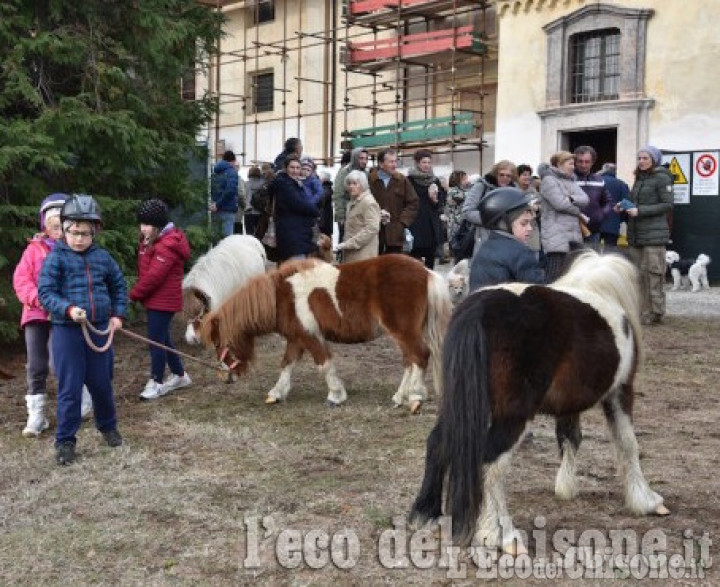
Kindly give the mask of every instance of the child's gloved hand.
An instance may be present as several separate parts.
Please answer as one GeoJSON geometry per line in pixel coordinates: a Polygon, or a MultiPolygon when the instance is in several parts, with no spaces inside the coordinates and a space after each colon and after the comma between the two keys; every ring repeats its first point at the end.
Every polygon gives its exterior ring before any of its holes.
{"type": "Polygon", "coordinates": [[[81,322],[86,320],[86,311],[83,309],[78,307],[74,307],[69,310],[69,315],[72,320],[76,322],[81,322]]]}

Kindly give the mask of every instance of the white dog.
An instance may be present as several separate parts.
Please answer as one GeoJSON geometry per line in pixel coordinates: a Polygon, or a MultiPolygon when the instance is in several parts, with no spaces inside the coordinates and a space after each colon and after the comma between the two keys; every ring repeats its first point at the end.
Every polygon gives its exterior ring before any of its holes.
{"type": "Polygon", "coordinates": [[[451,297],[453,304],[457,304],[467,297],[469,289],[469,259],[463,259],[454,266],[448,273],[446,277],[451,297]]]}
{"type": "Polygon", "coordinates": [[[695,262],[690,268],[688,272],[688,277],[692,286],[692,292],[696,292],[702,289],[709,289],[709,284],[707,274],[707,266],[711,261],[710,257],[705,254],[699,254],[695,262]]]}
{"type": "Polygon", "coordinates": [[[707,273],[707,266],[711,261],[710,257],[704,254],[700,254],[696,259],[680,259],[679,255],[673,251],[666,251],[666,258],[673,281],[672,291],[675,291],[691,287],[692,291],[696,292],[703,288],[709,288],[707,273]]]}

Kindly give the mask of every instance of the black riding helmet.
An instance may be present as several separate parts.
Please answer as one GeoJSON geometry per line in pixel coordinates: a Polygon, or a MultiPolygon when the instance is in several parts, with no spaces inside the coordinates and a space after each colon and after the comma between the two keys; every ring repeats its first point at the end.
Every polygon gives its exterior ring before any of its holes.
{"type": "Polygon", "coordinates": [[[96,201],[92,196],[84,194],[73,194],[67,200],[63,206],[61,212],[61,220],[63,223],[67,220],[78,221],[85,221],[101,225],[102,223],[101,209],[96,201]]]}
{"type": "Polygon", "coordinates": [[[513,187],[503,187],[488,192],[480,201],[479,206],[479,210],[483,227],[490,229],[500,229],[510,232],[512,222],[509,217],[513,211],[519,212],[530,208],[533,196],[513,187]],[[499,225],[503,221],[504,226],[499,225]]]}

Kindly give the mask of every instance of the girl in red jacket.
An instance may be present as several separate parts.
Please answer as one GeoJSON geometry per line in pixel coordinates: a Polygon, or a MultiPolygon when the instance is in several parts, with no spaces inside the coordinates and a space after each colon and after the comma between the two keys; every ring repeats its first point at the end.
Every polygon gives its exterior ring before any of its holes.
{"type": "MultiPolygon", "coordinates": [[[[154,198],[142,202],[138,210],[137,218],[140,225],[140,240],[138,256],[138,278],[130,293],[130,300],[141,302],[147,311],[148,338],[171,348],[175,348],[171,339],[169,328],[173,315],[182,309],[182,283],[184,275],[184,262],[190,258],[190,247],[184,232],[169,221],[167,205],[161,200],[154,198]]],[[[151,377],[140,395],[141,399],[155,399],[177,389],[189,386],[192,382],[178,355],[150,344],[151,366],[151,377]],[[166,364],[171,372],[167,380],[163,381],[166,364]]]]}

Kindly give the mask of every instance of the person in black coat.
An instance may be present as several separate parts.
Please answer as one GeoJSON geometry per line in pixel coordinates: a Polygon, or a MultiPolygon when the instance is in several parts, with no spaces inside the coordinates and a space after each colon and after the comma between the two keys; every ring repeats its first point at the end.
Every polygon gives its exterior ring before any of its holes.
{"type": "Polygon", "coordinates": [[[301,165],[299,160],[295,155],[290,155],[285,159],[283,172],[278,173],[270,187],[275,202],[274,214],[279,261],[305,258],[317,249],[316,234],[319,212],[317,206],[309,201],[301,180],[301,165]]]}
{"type": "Polygon", "coordinates": [[[333,206],[333,183],[330,174],[326,172],[322,172],[320,176],[322,183],[323,191],[323,195],[319,204],[320,212],[320,220],[319,224],[320,232],[332,238],[334,225],[333,206]]]}
{"type": "Polygon", "coordinates": [[[446,192],[442,187],[439,179],[432,173],[432,153],[426,149],[419,149],[414,156],[415,166],[408,172],[408,177],[419,199],[419,208],[416,218],[409,228],[414,238],[411,256],[424,261],[425,266],[430,269],[434,268],[437,247],[442,241],[441,233],[442,229],[440,215],[444,209],[446,198],[446,192]]]}

